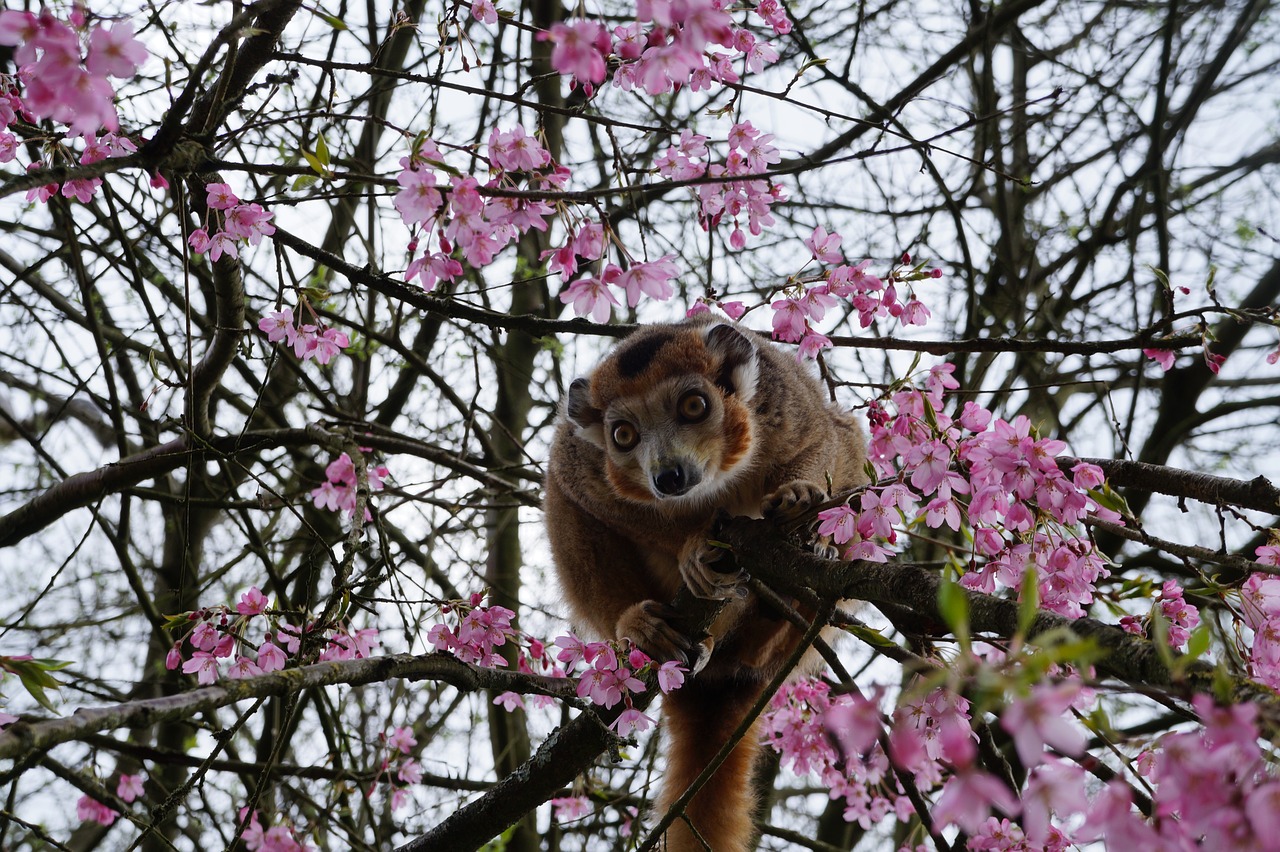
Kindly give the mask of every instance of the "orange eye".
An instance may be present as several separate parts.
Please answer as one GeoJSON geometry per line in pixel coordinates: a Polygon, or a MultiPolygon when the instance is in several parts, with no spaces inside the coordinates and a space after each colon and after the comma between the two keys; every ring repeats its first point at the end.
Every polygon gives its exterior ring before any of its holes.
{"type": "Polygon", "coordinates": [[[697,423],[704,419],[709,411],[709,404],[707,398],[701,392],[690,392],[679,400],[677,408],[679,416],[685,421],[691,423],[697,423]]]}
{"type": "Polygon", "coordinates": [[[625,452],[630,450],[635,447],[639,440],[639,434],[637,429],[631,424],[625,421],[619,421],[613,425],[611,434],[613,442],[618,449],[625,452]]]}

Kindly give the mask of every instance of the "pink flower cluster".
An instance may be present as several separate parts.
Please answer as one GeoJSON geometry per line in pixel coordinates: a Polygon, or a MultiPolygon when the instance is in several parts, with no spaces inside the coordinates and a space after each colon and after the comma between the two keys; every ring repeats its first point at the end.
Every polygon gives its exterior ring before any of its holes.
{"type": "Polygon", "coordinates": [[[77,818],[83,821],[94,822],[104,826],[111,826],[119,815],[117,811],[109,806],[88,795],[83,795],[77,800],[76,807],[77,818]]]}
{"type": "Polygon", "coordinates": [[[785,200],[785,194],[781,186],[759,176],[780,160],[778,149],[772,144],[773,135],[761,132],[747,121],[732,125],[727,138],[727,147],[723,159],[713,158],[707,137],[684,130],[678,145],[667,148],[655,162],[660,174],[673,180],[686,181],[706,177],[715,179],[696,188],[700,206],[700,222],[705,231],[717,227],[727,218],[732,225],[728,243],[734,250],[743,249],[747,237],[739,224],[745,218],[748,231],[758,237],[764,228],[775,223],[771,210],[773,204],[785,200]]]}
{"type": "Polygon", "coordinates": [[[499,667],[507,665],[505,658],[494,650],[519,636],[510,621],[516,614],[503,606],[482,606],[483,597],[482,593],[473,593],[469,605],[446,606],[441,609],[445,615],[454,614],[459,616],[456,629],[451,629],[447,624],[439,623],[432,626],[428,633],[428,640],[437,651],[450,653],[466,663],[489,667],[499,667]]]}
{"type": "Polygon", "coordinates": [[[408,799],[407,785],[420,784],[423,774],[421,764],[410,756],[417,741],[409,727],[396,727],[391,733],[382,735],[385,751],[378,774],[368,792],[371,797],[379,781],[385,773],[391,792],[391,808],[396,810],[404,806],[408,799]]]}
{"type": "MultiPolygon", "coordinates": [[[[576,279],[558,296],[563,303],[572,303],[577,316],[590,316],[595,322],[606,322],[612,314],[612,308],[621,305],[608,287],[616,287],[624,292],[629,307],[635,307],[644,295],[662,302],[674,296],[672,281],[679,271],[668,254],[656,260],[647,262],[631,262],[626,270],[613,263],[607,263],[599,276],[584,276],[576,279]]],[[[577,271],[579,257],[591,261],[602,260],[606,251],[606,241],[602,225],[596,221],[583,224],[575,235],[562,248],[543,254],[551,259],[547,267],[554,272],[559,272],[567,279],[577,271]]]]}
{"type": "MultiPolygon", "coordinates": [[[[566,678],[580,667],[584,670],[578,678],[577,694],[582,699],[607,709],[625,701],[626,707],[610,727],[622,736],[649,729],[655,721],[632,706],[631,695],[647,689],[640,676],[653,672],[663,693],[680,688],[687,670],[677,662],[671,661],[660,665],[629,643],[621,648],[614,642],[586,642],[571,633],[556,638],[549,646],[536,638],[526,637],[527,650],[520,646],[517,655],[517,667],[520,672],[566,678]],[[559,649],[552,660],[551,647],[559,649]]],[[[483,593],[472,593],[468,603],[442,606],[443,615],[458,615],[456,630],[443,622],[433,625],[428,633],[428,640],[438,651],[451,653],[464,662],[491,667],[505,667],[506,659],[494,649],[521,638],[511,623],[514,613],[502,606],[483,606],[483,593]]],[[[547,696],[523,696],[514,692],[506,692],[495,698],[494,703],[510,711],[531,701],[537,706],[550,706],[555,700],[547,696]]]]}
{"type": "MultiPolygon", "coordinates": [[[[1165,582],[1158,593],[1159,611],[1166,625],[1167,642],[1173,649],[1181,649],[1185,646],[1191,632],[1200,622],[1198,608],[1184,600],[1182,588],[1173,580],[1165,582]]],[[[1120,619],[1120,627],[1132,635],[1148,636],[1150,632],[1148,623],[1151,619],[1146,619],[1136,616],[1125,616],[1120,619]]]]}
{"type": "Polygon", "coordinates": [[[311,358],[323,365],[327,365],[338,352],[350,345],[350,337],[340,330],[330,328],[321,330],[317,325],[311,324],[296,325],[292,308],[285,308],[261,318],[258,323],[259,330],[266,334],[271,343],[283,342],[293,348],[296,357],[303,360],[311,358]]]}
{"type": "MultiPolygon", "coordinates": [[[[878,317],[892,317],[905,325],[926,325],[931,313],[912,293],[905,303],[900,300],[898,289],[900,284],[942,276],[938,269],[924,271],[920,268],[895,268],[885,280],[866,272],[871,260],[865,260],[855,265],[844,264],[839,248],[842,238],[838,233],[828,233],[819,225],[805,241],[812,258],[820,262],[838,264],[825,272],[821,283],[805,287],[802,282],[795,285],[793,294],[772,302],[774,339],[800,343],[801,357],[811,357],[831,346],[831,341],[813,327],[812,323],[821,321],[829,308],[835,306],[840,299],[847,299],[858,314],[860,323],[865,329],[878,317]]],[[[903,265],[910,264],[910,255],[903,255],[903,265]]]]}
{"type": "MultiPolygon", "coordinates": [[[[138,150],[133,141],[127,137],[108,132],[98,136],[87,136],[84,149],[79,158],[81,164],[89,164],[106,159],[125,156],[138,150]]],[[[74,199],[87,204],[102,184],[102,179],[97,177],[67,179],[61,186],[61,195],[65,198],[74,199]]],[[[26,200],[44,203],[59,192],[59,185],[55,182],[31,188],[26,195],[26,200]]],[[[16,137],[0,130],[0,163],[12,160],[16,152],[16,137]]],[[[5,100],[0,95],[0,129],[4,126],[7,112],[5,100]]],[[[36,173],[43,167],[41,163],[31,163],[27,169],[28,173],[36,173]]]]}
{"type": "MultiPolygon", "coordinates": [[[[92,821],[104,826],[111,826],[119,815],[114,808],[88,795],[84,795],[77,801],[76,808],[77,818],[83,821],[92,821]]],[[[132,803],[144,794],[143,780],[140,775],[121,774],[117,782],[116,795],[126,803],[132,803]]]]}
{"type": "Polygon", "coordinates": [[[1083,731],[1064,717],[1081,692],[1078,682],[1046,683],[1033,686],[1029,695],[1013,702],[1001,713],[1003,726],[1011,733],[1029,775],[1021,796],[979,765],[968,700],[947,689],[937,688],[904,701],[886,724],[876,701],[857,695],[832,695],[828,686],[821,681],[802,681],[787,685],[774,698],[764,718],[764,738],[796,773],[819,773],[832,798],[845,800],[844,818],[869,828],[891,814],[906,822],[915,811],[892,768],[909,774],[920,793],[938,792],[931,816],[938,829],[954,824],[976,837],[989,836],[971,849],[1065,849],[1072,841],[1050,821],[1054,814],[1064,821],[1088,810],[1081,767],[1044,753],[1045,744],[1067,755],[1083,754],[1083,731]],[[1021,828],[991,816],[993,807],[1007,816],[1022,816],[1021,828]],[[998,845],[1002,838],[1012,845],[998,845]]]}
{"type": "Polygon", "coordinates": [[[1218,708],[1208,696],[1197,695],[1192,702],[1205,727],[1196,731],[1166,735],[1138,767],[1155,786],[1153,822],[1148,822],[1133,810],[1129,786],[1113,780],[1095,800],[1079,839],[1088,840],[1105,836],[1109,848],[1158,849],[1227,849],[1257,852],[1274,848],[1280,829],[1280,782],[1269,769],[1258,743],[1257,706],[1250,703],[1218,708]]]}
{"type": "Polygon", "coordinates": [[[36,120],[47,118],[68,125],[74,134],[91,135],[104,127],[111,131],[118,131],[119,124],[114,102],[115,92],[107,77],[131,78],[149,55],[145,46],[135,38],[132,24],[128,21],[115,22],[109,29],[99,22],[87,27],[83,10],[78,6],[73,8],[68,22],[59,21],[48,9],[37,14],[10,10],[0,12],[0,45],[16,47],[14,57],[25,92],[22,101],[26,111],[36,120]]]}
{"type": "Polygon", "coordinates": [[[500,196],[497,191],[507,189],[555,190],[563,188],[569,179],[569,171],[553,163],[547,150],[519,124],[511,130],[493,129],[488,140],[489,161],[493,175],[483,188],[496,192],[482,194],[477,178],[454,174],[447,185],[442,185],[436,171],[446,163],[443,155],[431,138],[424,139],[410,156],[401,159],[397,182],[401,188],[392,202],[406,224],[415,230],[420,226],[435,237],[438,248],[416,257],[420,242],[416,237],[409,243],[410,263],[404,276],[408,282],[417,278],[428,292],[441,281],[451,282],[464,272],[461,263],[452,256],[456,250],[475,269],[490,264],[496,255],[529,229],[547,231],[547,218],[555,210],[544,200],[500,196]]]}
{"type": "MultiPolygon", "coordinates": [[[[1251,677],[1274,689],[1280,689],[1280,576],[1256,572],[1248,577],[1241,589],[1241,610],[1244,622],[1253,632],[1253,640],[1248,655],[1251,677]]],[[[1256,560],[1263,564],[1280,567],[1280,543],[1259,546],[1255,552],[1256,560]]]]}
{"type": "MultiPolygon", "coordinates": [[[[314,624],[301,628],[269,615],[267,597],[255,586],[242,595],[235,608],[238,617],[225,605],[197,610],[188,614],[185,621],[193,626],[183,641],[179,640],[166,655],[166,667],[170,670],[181,668],[184,673],[196,675],[199,684],[208,685],[223,677],[239,679],[281,670],[300,653],[302,635],[314,631],[314,624]],[[255,656],[249,657],[243,651],[254,646],[245,638],[258,617],[267,622],[263,640],[257,644],[255,656]],[[184,646],[189,655],[184,658],[184,646]]],[[[379,643],[378,631],[373,628],[353,630],[340,626],[324,637],[324,646],[318,657],[319,661],[365,658],[370,656],[379,643]]]]}
{"type": "MultiPolygon", "coordinates": [[[[266,829],[260,824],[258,811],[254,811],[243,831],[241,839],[248,852],[311,852],[315,848],[299,839],[299,833],[293,825],[284,823],[266,829]]],[[[240,808],[239,819],[242,823],[248,811],[247,808],[240,808]]]]}
{"type": "MultiPolygon", "coordinates": [[[[614,61],[614,85],[627,91],[637,88],[655,96],[688,87],[694,91],[710,89],[713,84],[733,85],[742,79],[733,65],[740,60],[744,71],[756,73],[779,58],[776,50],[747,30],[736,26],[721,0],[639,0],[634,21],[609,29],[598,22],[582,19],[556,24],[540,37],[553,42],[552,68],[570,77],[572,86],[581,86],[589,98],[608,75],[611,57],[614,61]]],[[[754,10],[777,34],[786,34],[792,25],[777,0],[763,0],[754,10]]]]}
{"type": "Polygon", "coordinates": [[[1028,568],[1035,569],[1040,607],[1071,617],[1080,617],[1093,598],[1094,582],[1108,575],[1104,560],[1088,539],[1069,535],[1067,531],[1088,514],[1118,522],[1119,516],[1094,503],[1087,492],[1103,483],[1102,471],[1092,464],[1077,464],[1068,478],[1059,468],[1055,458],[1065,447],[1062,441],[1034,436],[1027,417],[1006,422],[970,401],[956,419],[944,412],[944,392],[957,388],[952,365],[943,364],[930,369],[923,390],[911,388],[895,391],[889,399],[893,412],[881,403],[873,403],[869,416],[871,436],[868,456],[880,475],[891,482],[869,488],[859,498],[859,507],[841,506],[820,513],[819,534],[831,536],[836,545],[847,545],[846,558],[885,561],[893,552],[897,523],[922,520],[928,528],[971,529],[974,543],[969,571],[960,579],[964,587],[990,594],[1000,585],[1020,591],[1028,568]]]}
{"type": "Polygon", "coordinates": [[[658,664],[642,651],[628,643],[621,649],[611,642],[585,642],[576,636],[570,634],[557,637],[552,644],[560,649],[556,658],[570,673],[581,664],[585,670],[580,676],[577,688],[577,696],[596,705],[610,708],[624,701],[627,707],[609,727],[621,736],[629,736],[638,731],[645,731],[653,726],[654,720],[632,705],[632,694],[645,691],[646,687],[640,677],[651,671],[656,673],[660,691],[665,694],[683,685],[686,668],[674,661],[658,664]],[[620,649],[626,651],[625,656],[620,656],[620,649]]]}
{"type": "MultiPolygon", "coordinates": [[[[348,454],[344,452],[325,467],[326,481],[309,493],[316,508],[344,512],[353,518],[356,512],[358,483],[354,463],[348,454]]],[[[389,475],[389,469],[384,465],[366,465],[366,471],[370,493],[381,491],[385,488],[385,480],[389,475]]],[[[372,516],[366,507],[364,515],[365,522],[371,520],[372,516]]]]}
{"type": "Polygon", "coordinates": [[[224,255],[237,259],[239,253],[238,244],[244,242],[257,246],[263,237],[275,234],[275,226],[269,221],[274,216],[257,203],[243,204],[226,183],[211,183],[206,186],[208,212],[206,227],[197,229],[188,236],[188,244],[196,254],[208,254],[211,261],[216,262],[224,255]]]}

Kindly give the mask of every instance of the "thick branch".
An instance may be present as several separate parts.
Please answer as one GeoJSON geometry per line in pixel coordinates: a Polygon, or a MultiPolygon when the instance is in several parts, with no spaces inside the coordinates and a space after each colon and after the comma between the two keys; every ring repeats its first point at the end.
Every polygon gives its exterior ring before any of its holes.
{"type": "MultiPolygon", "coordinates": [[[[251,455],[269,448],[307,446],[317,443],[314,434],[306,429],[281,429],[250,432],[238,435],[217,436],[204,441],[183,436],[94,470],[75,474],[48,489],[0,519],[0,547],[11,546],[46,527],[70,511],[94,504],[105,497],[185,466],[194,456],[204,461],[251,455]]],[[[415,455],[475,479],[487,487],[512,495],[526,505],[539,506],[538,498],[505,479],[431,445],[397,436],[362,433],[359,438],[362,444],[385,452],[415,455]]]]}
{"type": "MultiPolygon", "coordinates": [[[[915,565],[891,562],[882,564],[828,560],[801,549],[780,536],[775,527],[767,522],[736,518],[725,525],[716,536],[730,545],[741,568],[761,580],[789,593],[811,588],[825,599],[846,598],[901,606],[944,625],[945,621],[938,609],[939,574],[915,565]]],[[[1190,692],[1213,692],[1214,667],[1204,662],[1188,662],[1177,678],[1152,642],[1126,633],[1118,627],[1089,618],[1072,619],[1042,611],[1035,617],[1028,631],[1028,639],[1067,629],[1079,637],[1093,640],[1107,655],[1095,665],[1101,673],[1131,683],[1190,692]]],[[[1010,638],[1019,631],[1019,606],[1018,602],[966,590],[971,630],[1010,638]]],[[[1235,684],[1238,698],[1255,700],[1268,707],[1272,719],[1280,712],[1275,694],[1251,682],[1241,680],[1235,684]]]]}
{"type": "Polygon", "coordinates": [[[1261,474],[1248,482],[1149,463],[1097,458],[1080,459],[1063,457],[1058,460],[1061,468],[1066,471],[1081,460],[1101,467],[1111,485],[1192,499],[1212,505],[1231,505],[1273,514],[1280,512],[1280,490],[1261,474]]]}
{"type": "Polygon", "coordinates": [[[565,680],[473,666],[439,653],[420,656],[403,654],[346,661],[330,661],[238,680],[224,680],[219,684],[173,695],[97,708],[80,708],[71,717],[31,723],[16,722],[0,733],[0,759],[10,759],[110,729],[146,727],[164,722],[184,719],[244,700],[297,693],[307,689],[338,684],[355,685],[384,682],[393,679],[440,681],[468,691],[490,689],[532,692],[570,700],[576,695],[573,685],[565,680]]]}

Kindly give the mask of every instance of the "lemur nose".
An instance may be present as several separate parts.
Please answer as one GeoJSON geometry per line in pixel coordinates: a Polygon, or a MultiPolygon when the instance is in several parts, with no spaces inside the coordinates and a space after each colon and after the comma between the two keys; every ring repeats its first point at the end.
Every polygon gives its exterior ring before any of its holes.
{"type": "Polygon", "coordinates": [[[686,472],[682,466],[678,465],[662,470],[653,477],[654,485],[659,493],[668,496],[677,496],[688,490],[690,486],[686,472]]]}

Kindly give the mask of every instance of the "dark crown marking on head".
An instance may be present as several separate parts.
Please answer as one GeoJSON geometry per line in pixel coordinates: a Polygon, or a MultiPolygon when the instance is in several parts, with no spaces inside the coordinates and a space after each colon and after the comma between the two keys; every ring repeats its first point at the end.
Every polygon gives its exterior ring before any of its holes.
{"type": "Polygon", "coordinates": [[[625,380],[637,377],[645,371],[660,351],[675,338],[675,334],[663,331],[646,335],[630,343],[624,344],[617,358],[618,375],[625,380]]]}

